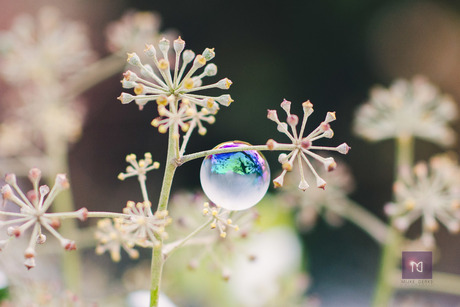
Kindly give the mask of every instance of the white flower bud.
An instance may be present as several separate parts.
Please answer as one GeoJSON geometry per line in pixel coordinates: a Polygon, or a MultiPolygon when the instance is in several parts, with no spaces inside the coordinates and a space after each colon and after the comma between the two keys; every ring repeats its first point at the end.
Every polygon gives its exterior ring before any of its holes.
{"type": "Polygon", "coordinates": [[[206,65],[205,69],[204,70],[204,71],[207,77],[208,76],[215,76],[217,73],[217,66],[214,64],[213,63],[206,65]]]}
{"type": "Polygon", "coordinates": [[[205,61],[209,61],[212,60],[215,56],[214,48],[210,49],[211,48],[206,48],[203,52],[203,57],[207,60],[205,61]]]}
{"type": "Polygon", "coordinates": [[[179,54],[184,50],[185,46],[185,41],[181,39],[180,35],[178,38],[179,39],[174,40],[173,45],[174,49],[177,55],[178,54],[179,54]]]}
{"type": "Polygon", "coordinates": [[[182,57],[183,57],[183,65],[185,65],[189,63],[194,59],[195,55],[195,53],[191,50],[185,50],[182,57]]]}

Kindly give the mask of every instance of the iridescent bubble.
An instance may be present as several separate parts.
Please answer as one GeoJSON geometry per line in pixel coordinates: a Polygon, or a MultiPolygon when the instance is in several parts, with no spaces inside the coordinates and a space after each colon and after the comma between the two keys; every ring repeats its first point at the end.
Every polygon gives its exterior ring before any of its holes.
{"type": "MultiPolygon", "coordinates": [[[[228,210],[242,210],[250,208],[259,202],[264,196],[269,186],[270,180],[270,173],[269,166],[265,158],[260,152],[253,150],[218,154],[207,156],[203,161],[200,172],[200,178],[202,187],[204,192],[209,199],[217,205],[228,210]]],[[[224,142],[213,149],[250,146],[249,143],[238,141],[224,142]]]]}

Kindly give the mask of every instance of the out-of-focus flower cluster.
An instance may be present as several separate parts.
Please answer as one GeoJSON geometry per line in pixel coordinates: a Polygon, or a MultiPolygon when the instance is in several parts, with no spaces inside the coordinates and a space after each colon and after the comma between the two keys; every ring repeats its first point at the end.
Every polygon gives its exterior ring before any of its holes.
{"type": "Polygon", "coordinates": [[[361,106],[356,112],[354,130],[356,134],[370,141],[376,141],[393,138],[412,136],[446,146],[455,143],[455,133],[447,124],[457,118],[457,108],[451,97],[441,94],[437,88],[422,77],[418,76],[410,80],[397,79],[388,89],[379,86],[371,90],[369,102],[361,106]]]}
{"type": "Polygon", "coordinates": [[[160,238],[167,239],[167,234],[165,231],[165,227],[172,222],[170,217],[169,219],[167,211],[157,211],[153,213],[151,207],[151,203],[147,201],[136,203],[132,201],[128,201],[126,206],[123,211],[126,216],[122,218],[108,219],[103,219],[98,222],[98,228],[95,234],[98,244],[96,248],[96,253],[101,254],[107,251],[109,252],[113,261],[118,262],[121,258],[121,249],[123,248],[131,258],[138,258],[139,252],[133,248],[136,246],[155,248],[159,246],[159,242],[160,238]]]}
{"type": "Polygon", "coordinates": [[[460,231],[460,168],[456,160],[448,154],[436,156],[430,159],[429,163],[423,162],[418,163],[413,169],[413,173],[401,176],[401,179],[394,184],[395,201],[387,204],[384,211],[389,215],[394,217],[394,226],[402,231],[404,231],[420,217],[422,220],[422,241],[427,247],[431,247],[435,244],[433,233],[438,230],[439,226],[438,222],[442,223],[450,232],[457,233],[460,231]]]}
{"type": "Polygon", "coordinates": [[[160,33],[161,17],[158,13],[142,11],[129,11],[122,16],[121,19],[109,24],[106,31],[107,43],[108,50],[114,53],[123,53],[124,57],[126,53],[134,51],[139,54],[142,52],[146,42],[155,43],[155,44],[163,37],[174,39],[175,32],[170,30],[166,32],[160,33]]]}
{"type": "MultiPolygon", "coordinates": [[[[282,166],[283,170],[280,176],[273,180],[275,187],[279,187],[283,186],[285,176],[287,172],[292,171],[295,162],[299,167],[300,181],[298,188],[304,191],[310,186],[304,176],[303,163],[305,163],[315,177],[317,187],[323,189],[326,187],[326,182],[318,173],[313,166],[308,157],[315,159],[321,163],[327,171],[331,171],[335,169],[337,165],[332,157],[325,158],[313,152],[312,150],[324,150],[335,151],[343,154],[347,154],[350,148],[345,142],[337,147],[315,146],[313,142],[322,138],[332,138],[334,134],[329,123],[336,119],[335,112],[328,112],[325,119],[319,126],[306,136],[304,136],[305,129],[308,117],[313,113],[313,104],[309,101],[302,103],[302,108],[304,113],[301,125],[300,132],[296,131],[299,120],[298,116],[291,113],[291,101],[284,100],[281,105],[287,116],[286,122],[281,122],[278,117],[276,110],[268,110],[267,118],[277,123],[277,129],[288,137],[294,146],[294,148],[289,154],[281,153],[278,159],[282,166]]],[[[290,144],[280,144],[271,139],[266,142],[270,150],[278,149],[281,146],[290,144]]]]}
{"type": "Polygon", "coordinates": [[[83,221],[87,218],[88,212],[86,207],[74,212],[52,213],[47,212],[57,195],[63,190],[68,188],[69,184],[64,174],[59,174],[56,176],[55,183],[52,189],[45,185],[39,186],[41,175],[41,171],[35,168],[30,170],[29,177],[34,189],[26,193],[19,188],[15,174],[7,174],[5,178],[6,184],[0,190],[5,205],[8,201],[14,204],[19,208],[19,212],[9,211],[0,211],[0,216],[10,218],[9,220],[4,221],[0,221],[0,227],[7,227],[8,239],[0,241],[0,250],[4,248],[9,241],[24,234],[28,229],[32,229],[29,243],[24,253],[25,260],[24,264],[29,269],[35,266],[36,245],[45,243],[47,238],[43,231],[42,227],[59,240],[62,247],[66,250],[74,250],[76,246],[74,241],[65,238],[56,230],[60,225],[60,220],[64,218],[77,218],[83,221]]]}
{"type": "MultiPolygon", "coordinates": [[[[299,190],[296,184],[289,177],[285,183],[285,187],[282,192],[281,196],[283,200],[283,204],[293,208],[296,212],[296,221],[297,225],[301,230],[308,231],[315,225],[317,218],[321,215],[330,225],[339,226],[343,221],[340,214],[349,203],[348,194],[352,192],[354,188],[354,182],[353,177],[348,167],[343,162],[339,163],[333,174],[318,166],[319,162],[313,161],[313,165],[318,168],[318,174],[328,182],[328,186],[327,193],[318,189],[308,189],[304,191],[299,190]]],[[[310,174],[306,177],[313,179],[314,176],[310,174]]]]}
{"type": "Polygon", "coordinates": [[[0,33],[0,49],[2,53],[0,60],[0,76],[8,86],[8,91],[4,93],[2,121],[0,125],[0,155],[4,156],[25,155],[36,155],[47,148],[52,143],[58,141],[73,142],[80,136],[84,114],[84,109],[68,91],[68,81],[84,67],[93,61],[95,56],[90,46],[86,28],[82,23],[66,20],[57,9],[50,7],[45,7],[38,10],[36,18],[29,15],[22,15],[16,18],[9,30],[0,33]]]}
{"type": "Polygon", "coordinates": [[[172,127],[175,137],[179,138],[179,128],[184,132],[190,131],[187,138],[196,127],[201,135],[206,134],[206,129],[201,122],[206,122],[212,124],[215,120],[213,115],[218,111],[220,105],[229,106],[232,101],[230,95],[223,95],[215,97],[197,94],[195,92],[211,88],[228,89],[232,83],[229,79],[225,78],[213,84],[202,85],[202,78],[217,75],[217,66],[213,64],[206,64],[215,57],[214,49],[206,48],[202,54],[195,55],[192,50],[185,50],[185,43],[180,37],[173,42],[174,56],[174,63],[170,59],[170,41],[164,37],[159,43],[157,47],[148,44],[144,52],[153,62],[154,66],[143,64],[136,53],[129,54],[128,63],[140,69],[141,77],[129,70],[125,73],[122,82],[124,88],[134,90],[135,95],[127,93],[122,93],[119,99],[124,104],[135,101],[141,110],[148,101],[156,101],[158,105],[158,111],[160,116],[152,121],[152,125],[158,128],[159,132],[164,133],[172,127]],[[203,72],[197,75],[194,74],[204,66],[203,72]],[[190,63],[190,69],[186,69],[190,63]]]}

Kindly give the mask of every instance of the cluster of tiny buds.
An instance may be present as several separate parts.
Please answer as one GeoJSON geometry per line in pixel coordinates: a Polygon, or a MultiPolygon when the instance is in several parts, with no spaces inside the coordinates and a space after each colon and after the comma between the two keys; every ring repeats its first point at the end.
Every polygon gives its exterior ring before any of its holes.
{"type": "Polygon", "coordinates": [[[203,206],[204,207],[202,212],[204,216],[208,216],[212,218],[211,224],[210,225],[211,229],[218,229],[220,234],[220,238],[226,238],[227,234],[226,230],[228,227],[232,228],[236,231],[240,230],[239,229],[238,225],[234,225],[232,220],[228,216],[228,211],[225,210],[215,205],[211,205],[206,201],[203,206]]]}
{"type": "Polygon", "coordinates": [[[153,45],[146,45],[145,54],[155,63],[155,70],[148,64],[143,64],[136,53],[128,53],[128,63],[140,69],[142,77],[131,71],[126,72],[122,81],[123,88],[133,89],[135,95],[123,92],[118,99],[124,104],[135,101],[141,110],[148,101],[157,101],[159,116],[152,121],[152,125],[158,128],[160,133],[164,133],[172,126],[177,138],[179,127],[183,132],[192,131],[197,127],[200,134],[204,135],[206,131],[202,124],[203,121],[212,124],[215,120],[212,115],[216,114],[220,105],[229,106],[234,100],[227,94],[216,97],[199,94],[193,92],[214,88],[226,90],[230,88],[232,83],[228,78],[224,78],[215,83],[207,85],[202,85],[202,78],[207,77],[214,77],[217,73],[217,66],[213,64],[206,64],[215,57],[214,49],[206,48],[202,54],[195,55],[192,50],[184,50],[186,44],[180,37],[173,42],[175,56],[172,64],[168,53],[170,49],[170,41],[164,38],[158,43],[159,54],[153,45]],[[202,74],[194,75],[196,70],[204,67],[202,74]],[[186,68],[190,63],[192,65],[186,73],[186,68]],[[145,79],[143,77],[153,80],[153,82],[145,79]]]}
{"type": "Polygon", "coordinates": [[[29,171],[29,179],[33,186],[32,190],[24,194],[17,184],[17,180],[15,174],[6,174],[5,179],[6,184],[0,190],[5,204],[8,201],[16,205],[20,208],[19,212],[0,211],[0,216],[11,217],[12,219],[0,222],[0,227],[7,227],[7,233],[10,238],[5,240],[0,240],[0,251],[13,237],[19,237],[29,229],[32,228],[31,238],[24,254],[25,258],[25,266],[29,269],[35,266],[35,250],[36,244],[42,244],[46,242],[46,235],[42,233],[42,227],[46,230],[60,241],[62,247],[66,250],[75,250],[76,246],[74,241],[64,238],[57,230],[61,224],[60,220],[63,218],[76,218],[84,221],[88,216],[88,210],[84,208],[71,212],[48,213],[47,211],[52,204],[56,196],[63,190],[69,188],[69,182],[64,174],[59,174],[56,176],[55,183],[52,189],[45,185],[38,186],[41,178],[41,170],[34,168],[29,171]]]}
{"type": "Polygon", "coordinates": [[[301,177],[299,185],[299,189],[305,191],[309,186],[305,178],[303,171],[303,164],[304,162],[316,178],[316,187],[324,189],[327,183],[321,178],[313,167],[308,157],[313,158],[322,163],[327,171],[332,171],[338,166],[332,157],[325,158],[313,152],[312,150],[320,150],[335,151],[342,154],[347,154],[351,147],[344,143],[336,147],[314,146],[313,142],[322,138],[331,138],[335,135],[329,124],[336,119],[335,112],[328,112],[324,121],[308,135],[304,136],[305,129],[308,117],[313,113],[313,104],[309,101],[302,103],[302,108],[304,113],[299,133],[297,130],[299,119],[297,115],[291,113],[291,101],[284,100],[280,105],[287,115],[286,122],[281,122],[278,117],[276,110],[268,110],[267,118],[275,122],[279,131],[288,136],[292,144],[278,144],[274,139],[269,139],[266,144],[269,150],[273,150],[290,145],[293,147],[292,151],[288,154],[283,153],[279,155],[279,161],[282,166],[283,170],[282,174],[273,180],[274,186],[279,187],[283,186],[285,174],[293,169],[294,163],[298,162],[299,171],[301,177]]]}
{"type": "Polygon", "coordinates": [[[159,162],[153,162],[151,153],[144,153],[144,159],[137,160],[136,154],[130,154],[126,156],[126,162],[132,164],[126,167],[126,173],[119,173],[118,178],[119,180],[123,180],[129,177],[137,176],[141,179],[145,180],[146,173],[151,170],[157,169],[161,166],[159,162]]]}

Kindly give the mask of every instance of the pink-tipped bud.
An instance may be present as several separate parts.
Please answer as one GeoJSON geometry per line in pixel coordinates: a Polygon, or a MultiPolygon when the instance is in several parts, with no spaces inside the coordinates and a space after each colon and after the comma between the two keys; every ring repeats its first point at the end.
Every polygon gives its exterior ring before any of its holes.
{"type": "Polygon", "coordinates": [[[274,150],[277,145],[277,142],[272,139],[269,139],[266,143],[267,146],[269,150],[274,150]]]}
{"type": "Polygon", "coordinates": [[[13,191],[10,185],[7,184],[2,187],[0,191],[2,195],[3,199],[7,200],[8,199],[12,198],[13,194],[13,191]]]}
{"type": "Polygon", "coordinates": [[[53,218],[52,220],[51,218],[50,226],[55,229],[59,229],[61,225],[61,223],[59,219],[55,218],[53,218]]]}
{"type": "Polygon", "coordinates": [[[76,250],[76,246],[75,242],[67,239],[63,239],[61,243],[62,247],[66,250],[69,251],[76,250]]]}
{"type": "Polygon", "coordinates": [[[13,186],[17,184],[17,182],[16,175],[12,173],[9,173],[5,175],[5,182],[8,184],[13,186]]]}
{"type": "Polygon", "coordinates": [[[267,118],[273,121],[277,122],[279,121],[278,118],[276,110],[267,110],[267,118]]]}
{"type": "Polygon", "coordinates": [[[331,157],[324,159],[324,166],[326,170],[327,171],[329,172],[335,170],[337,166],[337,164],[332,157],[331,157]]]}
{"type": "Polygon", "coordinates": [[[290,114],[291,106],[291,101],[289,101],[285,99],[284,99],[281,104],[281,106],[287,114],[290,114]]]}
{"type": "Polygon", "coordinates": [[[19,237],[21,234],[21,229],[20,231],[19,227],[15,226],[11,226],[7,228],[7,232],[8,236],[12,236],[19,237]]]}
{"type": "Polygon", "coordinates": [[[299,120],[297,115],[293,114],[288,116],[286,121],[287,121],[288,124],[292,126],[296,126],[297,125],[299,120]]]}
{"type": "Polygon", "coordinates": [[[326,181],[320,177],[318,176],[316,179],[316,184],[318,188],[325,190],[326,185],[326,181]]]}
{"type": "Polygon", "coordinates": [[[30,247],[29,247],[25,250],[24,257],[27,258],[33,258],[35,257],[35,253],[36,254],[34,249],[30,247]]]}
{"type": "Polygon", "coordinates": [[[57,174],[56,177],[55,182],[55,186],[59,189],[67,189],[71,186],[70,185],[67,178],[65,174],[57,174]]]}
{"type": "Polygon", "coordinates": [[[35,258],[33,257],[31,258],[26,258],[26,261],[25,259],[24,264],[29,271],[30,269],[35,267],[35,258]]]}
{"type": "Polygon", "coordinates": [[[37,183],[40,181],[42,173],[40,169],[36,168],[33,168],[29,170],[28,176],[29,180],[33,183],[37,183]]]}
{"type": "Polygon", "coordinates": [[[84,207],[80,209],[76,212],[79,214],[78,219],[81,221],[86,221],[86,220],[88,216],[88,212],[87,208],[84,207]]]}
{"type": "Polygon", "coordinates": [[[324,132],[330,130],[330,125],[326,122],[322,122],[320,125],[320,130],[324,132]]]}
{"type": "Polygon", "coordinates": [[[33,204],[35,204],[38,200],[38,196],[35,190],[29,190],[26,194],[27,199],[33,204]]]}
{"type": "Polygon", "coordinates": [[[300,144],[303,149],[308,150],[312,144],[311,140],[307,139],[309,138],[304,138],[301,140],[301,144],[300,144]]]}

